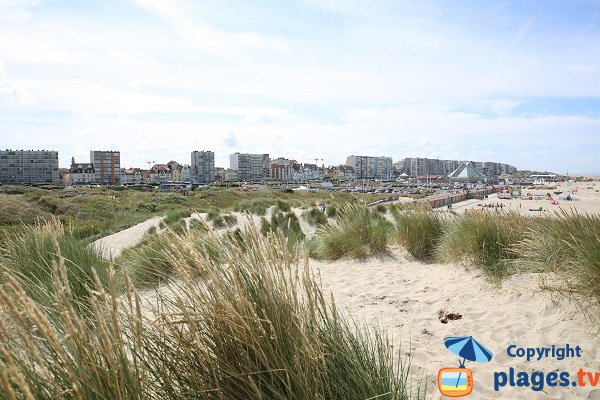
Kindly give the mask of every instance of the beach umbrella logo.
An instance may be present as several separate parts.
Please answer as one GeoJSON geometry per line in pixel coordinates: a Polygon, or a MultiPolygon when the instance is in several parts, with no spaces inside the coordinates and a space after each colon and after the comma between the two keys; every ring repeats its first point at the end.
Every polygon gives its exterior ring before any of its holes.
{"type": "Polygon", "coordinates": [[[444,396],[453,397],[462,397],[470,394],[473,389],[473,375],[471,370],[465,367],[465,361],[480,362],[488,362],[493,358],[493,353],[471,336],[462,336],[458,337],[448,337],[444,339],[444,344],[449,351],[460,357],[459,368],[444,368],[439,370],[438,375],[438,387],[440,391],[444,396]]]}

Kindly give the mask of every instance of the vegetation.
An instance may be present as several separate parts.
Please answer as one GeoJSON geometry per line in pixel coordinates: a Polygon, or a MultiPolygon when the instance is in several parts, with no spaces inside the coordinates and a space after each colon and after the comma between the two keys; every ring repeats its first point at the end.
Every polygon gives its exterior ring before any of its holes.
{"type": "Polygon", "coordinates": [[[274,211],[271,216],[270,221],[263,217],[261,220],[261,233],[266,236],[270,234],[277,234],[277,232],[281,232],[288,240],[288,244],[292,249],[305,238],[305,234],[302,231],[297,216],[292,212],[285,213],[280,211],[274,211]]]}
{"type": "MultiPolygon", "coordinates": [[[[300,207],[325,202],[338,205],[368,196],[363,194],[296,191],[264,190],[245,190],[238,188],[213,188],[196,191],[190,196],[173,192],[145,191],[129,189],[121,190],[106,188],[85,188],[54,190],[26,187],[0,187],[0,232],[22,223],[32,224],[41,219],[46,220],[53,216],[57,217],[68,227],[72,235],[89,243],[99,238],[119,231],[132,226],[154,216],[164,216],[168,213],[193,209],[199,212],[216,208],[222,212],[239,211],[248,211],[257,215],[265,215],[268,207],[277,206],[283,211],[288,212],[287,207],[300,207]]],[[[382,195],[367,195],[374,200],[384,197],[382,195]]]]}
{"type": "Polygon", "coordinates": [[[326,207],[325,214],[328,218],[334,218],[336,215],[337,210],[335,206],[330,205],[326,207]]]}
{"type": "Polygon", "coordinates": [[[376,211],[382,214],[383,214],[387,213],[387,209],[385,205],[383,204],[377,204],[375,208],[376,211]]]}
{"type": "Polygon", "coordinates": [[[331,221],[319,228],[311,245],[311,253],[314,257],[334,260],[342,257],[363,258],[382,253],[387,250],[388,240],[393,229],[392,224],[385,219],[381,214],[363,205],[349,204],[339,208],[336,221],[331,221]]]}
{"type": "Polygon", "coordinates": [[[485,211],[466,211],[464,214],[454,217],[445,226],[436,251],[439,260],[445,262],[468,262],[480,267],[489,277],[501,278],[512,272],[509,260],[516,258],[517,254],[509,249],[522,239],[527,229],[532,223],[532,219],[525,217],[513,212],[501,213],[496,213],[485,211]]]}
{"type": "Polygon", "coordinates": [[[433,257],[441,235],[442,235],[443,221],[439,213],[432,210],[428,207],[422,207],[402,211],[395,209],[392,210],[392,214],[396,223],[396,229],[395,238],[398,243],[407,249],[410,254],[417,259],[424,260],[428,260],[433,257]]]}
{"type": "Polygon", "coordinates": [[[225,399],[400,399],[423,398],[423,393],[412,393],[408,379],[410,365],[394,353],[384,334],[348,321],[324,295],[308,270],[301,268],[298,253],[288,249],[280,235],[263,236],[252,230],[238,233],[245,246],[227,235],[213,238],[214,250],[222,256],[217,262],[186,236],[164,235],[164,247],[172,249],[171,262],[182,278],[153,293],[149,302],[131,285],[127,274],[122,275],[126,296],[118,297],[116,271],[110,270],[107,288],[98,281],[90,293],[90,315],[86,319],[71,311],[78,307],[78,300],[72,294],[63,258],[53,265],[58,320],[49,319],[39,310],[39,306],[9,273],[0,294],[0,307],[7,315],[0,320],[0,390],[6,398],[225,399]],[[198,277],[198,269],[206,274],[198,277]]]}
{"type": "Polygon", "coordinates": [[[311,208],[310,210],[303,213],[303,216],[307,222],[311,225],[315,226],[319,226],[324,224],[327,223],[327,218],[324,213],[317,208],[311,208]]]}
{"type": "Polygon", "coordinates": [[[51,310],[58,294],[55,290],[54,281],[57,277],[52,274],[53,269],[59,261],[64,263],[65,279],[69,281],[70,295],[77,301],[78,311],[85,311],[89,294],[88,287],[93,287],[96,279],[102,285],[106,285],[108,278],[108,263],[102,259],[99,250],[81,242],[66,232],[61,222],[56,219],[29,225],[24,225],[7,237],[1,249],[0,264],[0,271],[3,277],[10,275],[18,282],[27,295],[33,299],[46,311],[51,310]]]}
{"type": "Polygon", "coordinates": [[[600,304],[600,217],[596,215],[584,215],[573,212],[563,211],[554,218],[540,219],[526,231],[522,240],[513,246],[512,251],[516,266],[528,271],[547,271],[555,273],[558,279],[554,283],[554,289],[566,294],[575,296],[579,299],[590,300],[598,305],[600,304]]]}

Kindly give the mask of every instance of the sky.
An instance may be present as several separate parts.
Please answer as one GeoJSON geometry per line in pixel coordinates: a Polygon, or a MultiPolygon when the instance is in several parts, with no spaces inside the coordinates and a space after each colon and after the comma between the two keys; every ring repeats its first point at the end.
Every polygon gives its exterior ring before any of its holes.
{"type": "Polygon", "coordinates": [[[600,0],[516,0],[512,1],[450,0],[230,0],[212,1],[190,0],[0,0],[0,149],[58,149],[61,167],[68,167],[72,156],[79,162],[89,160],[90,149],[121,151],[122,167],[147,167],[147,163],[190,162],[191,150],[214,150],[217,166],[228,167],[231,152],[259,153],[328,165],[344,164],[347,155],[382,155],[394,158],[417,157],[503,162],[524,169],[565,173],[600,172],[600,0]]]}

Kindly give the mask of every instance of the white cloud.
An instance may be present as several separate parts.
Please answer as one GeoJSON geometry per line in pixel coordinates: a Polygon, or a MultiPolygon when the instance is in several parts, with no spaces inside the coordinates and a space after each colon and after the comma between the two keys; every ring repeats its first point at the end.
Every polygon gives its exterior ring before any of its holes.
{"type": "Polygon", "coordinates": [[[598,69],[595,67],[593,67],[585,65],[570,65],[566,67],[567,70],[574,73],[579,76],[586,79],[590,79],[598,74],[598,69]]]}
{"type": "Polygon", "coordinates": [[[265,47],[270,47],[286,55],[289,51],[288,44],[283,40],[269,37],[253,32],[229,32],[218,29],[206,22],[192,16],[193,9],[190,4],[179,0],[164,1],[160,0],[132,0],[146,11],[159,17],[169,24],[174,30],[190,44],[201,50],[209,52],[226,52],[265,47]]]}

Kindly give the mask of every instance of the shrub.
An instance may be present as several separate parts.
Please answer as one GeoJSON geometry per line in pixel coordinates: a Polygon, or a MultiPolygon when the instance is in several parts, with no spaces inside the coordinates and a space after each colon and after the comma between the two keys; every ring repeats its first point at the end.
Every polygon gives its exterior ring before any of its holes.
{"type": "Polygon", "coordinates": [[[328,222],[317,230],[312,246],[311,253],[314,257],[334,260],[345,256],[353,258],[362,258],[386,251],[389,237],[394,227],[380,214],[363,205],[349,204],[341,207],[337,214],[337,220],[328,222]]]}
{"type": "Polygon", "coordinates": [[[433,257],[437,244],[442,233],[442,221],[439,213],[435,212],[429,208],[424,207],[420,209],[402,211],[393,210],[392,214],[396,222],[396,239],[399,244],[406,248],[409,253],[418,260],[429,259],[433,257]]]}
{"type": "Polygon", "coordinates": [[[528,227],[532,224],[532,220],[513,212],[501,213],[495,213],[487,211],[467,211],[461,215],[453,218],[445,227],[436,252],[437,258],[444,262],[470,262],[481,268],[488,276],[499,278],[511,273],[509,260],[516,258],[516,254],[510,251],[510,247],[522,239],[528,227]]]}

